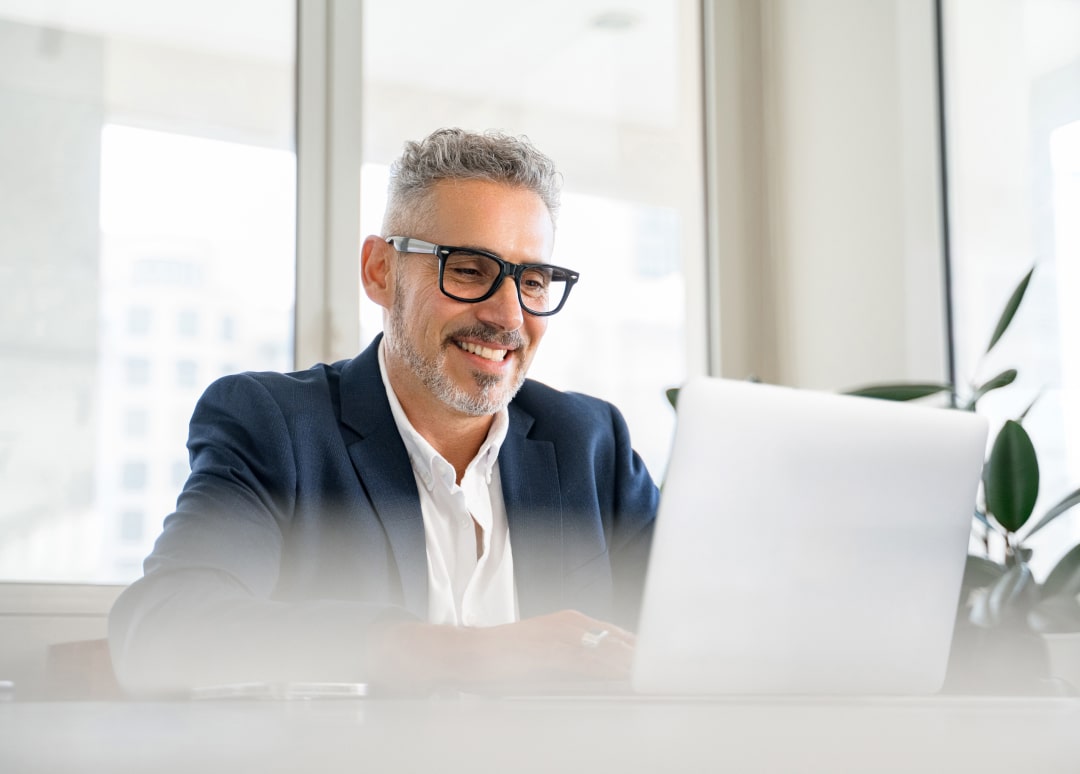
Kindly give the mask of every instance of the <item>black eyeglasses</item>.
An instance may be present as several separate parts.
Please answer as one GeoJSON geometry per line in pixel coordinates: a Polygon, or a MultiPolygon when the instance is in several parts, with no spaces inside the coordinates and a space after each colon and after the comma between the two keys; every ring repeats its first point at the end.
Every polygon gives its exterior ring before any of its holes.
{"type": "Polygon", "coordinates": [[[439,288],[444,295],[465,303],[478,303],[490,298],[498,289],[506,277],[513,277],[521,307],[531,315],[546,316],[557,313],[564,305],[572,287],[579,279],[579,273],[567,269],[547,264],[514,264],[484,250],[439,245],[408,237],[394,236],[386,239],[398,252],[435,255],[439,261],[439,288]]]}

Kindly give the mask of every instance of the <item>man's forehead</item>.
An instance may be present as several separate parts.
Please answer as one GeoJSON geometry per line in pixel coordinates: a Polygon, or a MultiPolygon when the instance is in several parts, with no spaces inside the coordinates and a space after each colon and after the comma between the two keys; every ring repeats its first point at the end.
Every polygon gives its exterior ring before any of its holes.
{"type": "Polygon", "coordinates": [[[483,179],[444,179],[432,185],[423,206],[417,211],[416,233],[410,235],[441,244],[481,249],[500,254],[504,252],[525,253],[530,261],[545,260],[550,256],[554,241],[554,223],[550,212],[540,196],[529,188],[483,179]]]}
{"type": "Polygon", "coordinates": [[[458,201],[463,198],[481,197],[499,199],[527,198],[533,199],[546,210],[547,208],[539,194],[528,187],[501,181],[484,178],[443,178],[434,182],[429,188],[428,200],[434,203],[458,201]]]}

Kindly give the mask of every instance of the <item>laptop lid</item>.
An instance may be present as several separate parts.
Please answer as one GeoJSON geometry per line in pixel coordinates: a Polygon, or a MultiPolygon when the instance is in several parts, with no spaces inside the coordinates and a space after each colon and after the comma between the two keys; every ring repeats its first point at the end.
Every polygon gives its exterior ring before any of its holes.
{"type": "Polygon", "coordinates": [[[987,421],[973,413],[710,378],[697,378],[680,391],[674,446],[663,490],[645,588],[633,674],[634,690],[644,693],[701,694],[927,694],[939,690],[944,680],[977,488],[985,452],[987,421]]]}

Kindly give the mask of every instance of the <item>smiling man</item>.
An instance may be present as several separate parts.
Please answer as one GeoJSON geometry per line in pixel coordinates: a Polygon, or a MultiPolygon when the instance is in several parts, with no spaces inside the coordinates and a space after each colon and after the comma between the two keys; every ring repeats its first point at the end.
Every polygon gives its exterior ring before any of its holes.
{"type": "Polygon", "coordinates": [[[251,373],[224,378],[209,387],[193,413],[189,441],[192,472],[138,581],[122,594],[110,616],[110,647],[122,684],[138,692],[181,692],[200,685],[260,681],[359,681],[426,686],[551,678],[618,679],[627,675],[658,490],[629,442],[626,424],[614,406],[596,399],[553,389],[525,378],[548,324],[567,301],[579,274],[552,264],[559,176],[550,160],[522,138],[452,129],[409,144],[393,166],[382,235],[365,238],[360,261],[367,297],[384,308],[384,334],[356,358],[291,374],[251,373]]]}

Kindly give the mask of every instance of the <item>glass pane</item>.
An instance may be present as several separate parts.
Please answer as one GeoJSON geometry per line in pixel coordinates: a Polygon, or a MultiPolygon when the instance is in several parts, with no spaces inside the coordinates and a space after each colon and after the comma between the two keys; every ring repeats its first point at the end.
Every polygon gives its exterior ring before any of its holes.
{"type": "MultiPolygon", "coordinates": [[[[1080,3],[1076,0],[952,0],[946,3],[946,78],[950,206],[952,212],[954,332],[959,380],[980,382],[1009,367],[1020,371],[1016,384],[985,397],[979,406],[997,421],[1016,417],[1034,400],[1035,404],[1024,423],[1035,443],[1041,470],[1040,496],[1032,522],[1080,483],[1080,323],[1075,296],[1080,284],[1080,238],[1077,231],[1080,191],[1080,3]],[[1012,290],[1033,264],[1036,270],[1026,296],[1011,327],[992,352],[984,356],[992,331],[1012,290]]],[[[1079,510],[1062,518],[1033,539],[1035,574],[1043,574],[1080,536],[1079,510]]]]}
{"type": "Polygon", "coordinates": [[[295,157],[293,135],[294,8],[284,0],[254,4],[241,0],[160,5],[111,0],[86,4],[0,0],[0,209],[12,216],[0,220],[0,282],[7,292],[0,335],[0,363],[8,375],[0,391],[0,580],[128,581],[137,576],[187,473],[186,429],[194,402],[208,383],[227,371],[291,367],[294,272],[295,157]]]}
{"type": "MultiPolygon", "coordinates": [[[[658,481],[664,474],[674,416],[664,397],[665,389],[682,383],[689,372],[704,370],[704,320],[688,319],[688,309],[705,308],[695,297],[704,292],[702,126],[698,3],[687,0],[559,0],[530,6],[526,35],[518,13],[493,13],[490,3],[413,0],[391,3],[365,2],[365,131],[361,229],[378,234],[385,200],[386,168],[406,140],[420,139],[441,125],[524,134],[555,160],[564,176],[564,193],[552,263],[581,272],[565,308],[552,319],[530,375],[558,388],[586,392],[614,402],[628,418],[634,444],[658,481]],[[477,45],[457,46],[453,57],[445,57],[447,40],[477,41],[477,45]],[[406,53],[400,35],[388,31],[409,29],[406,53]]],[[[366,342],[381,328],[381,311],[361,296],[361,328],[366,342]]]]}

